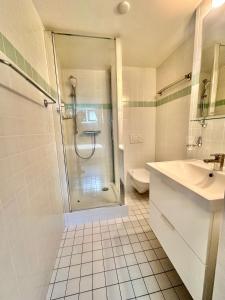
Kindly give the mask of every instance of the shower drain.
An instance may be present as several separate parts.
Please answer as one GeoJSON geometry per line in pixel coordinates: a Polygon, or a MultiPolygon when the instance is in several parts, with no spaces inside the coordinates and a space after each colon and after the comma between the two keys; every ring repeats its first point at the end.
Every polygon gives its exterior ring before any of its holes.
{"type": "Polygon", "coordinates": [[[103,186],[102,191],[108,191],[110,189],[108,187],[104,187],[103,186]]]}

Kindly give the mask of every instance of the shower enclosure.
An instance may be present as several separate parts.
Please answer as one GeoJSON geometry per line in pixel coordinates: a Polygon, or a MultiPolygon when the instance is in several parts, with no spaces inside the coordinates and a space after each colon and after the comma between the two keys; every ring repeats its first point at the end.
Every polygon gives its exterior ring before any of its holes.
{"type": "Polygon", "coordinates": [[[106,38],[79,36],[70,34],[54,33],[53,36],[59,93],[59,101],[64,149],[65,161],[67,172],[69,193],[70,211],[116,205],[120,204],[120,187],[118,175],[117,156],[117,117],[116,84],[116,64],[115,39],[106,38]]]}

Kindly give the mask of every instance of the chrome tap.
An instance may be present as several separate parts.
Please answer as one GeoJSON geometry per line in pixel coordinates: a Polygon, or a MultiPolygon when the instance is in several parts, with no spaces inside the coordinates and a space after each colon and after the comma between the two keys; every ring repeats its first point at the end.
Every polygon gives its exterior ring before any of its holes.
{"type": "Polygon", "coordinates": [[[216,158],[212,159],[204,159],[203,161],[206,163],[214,163],[214,167],[213,170],[218,171],[222,171],[223,169],[225,157],[225,154],[221,153],[217,153],[219,154],[212,154],[209,156],[213,156],[216,158]]]}

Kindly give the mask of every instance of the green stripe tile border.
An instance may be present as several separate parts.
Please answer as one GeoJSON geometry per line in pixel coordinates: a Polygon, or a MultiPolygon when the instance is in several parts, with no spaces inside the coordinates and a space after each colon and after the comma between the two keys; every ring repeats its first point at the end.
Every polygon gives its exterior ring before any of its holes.
{"type": "Polygon", "coordinates": [[[188,86],[171,94],[156,101],[156,105],[157,107],[167,103],[175,100],[186,96],[191,94],[191,85],[188,86]]]}
{"type": "Polygon", "coordinates": [[[157,107],[175,100],[191,94],[191,85],[188,86],[173,93],[164,97],[157,99],[159,100],[147,101],[123,101],[123,105],[126,107],[157,107]]]}
{"type": "Polygon", "coordinates": [[[225,99],[220,99],[222,100],[217,100],[215,104],[216,107],[223,106],[225,105],[225,99]]]}
{"type": "Polygon", "coordinates": [[[156,107],[156,101],[123,101],[123,106],[128,107],[156,107]]]}
{"type": "Polygon", "coordinates": [[[0,51],[3,53],[18,67],[37,84],[54,98],[56,99],[57,97],[57,91],[52,88],[45,80],[35,69],[23,56],[14,46],[0,31],[0,51]]]}
{"type": "Polygon", "coordinates": [[[66,109],[67,108],[74,108],[72,107],[80,108],[84,108],[101,109],[112,109],[112,104],[110,103],[105,103],[101,104],[97,103],[79,103],[75,105],[76,104],[70,103],[64,103],[66,109]]]}

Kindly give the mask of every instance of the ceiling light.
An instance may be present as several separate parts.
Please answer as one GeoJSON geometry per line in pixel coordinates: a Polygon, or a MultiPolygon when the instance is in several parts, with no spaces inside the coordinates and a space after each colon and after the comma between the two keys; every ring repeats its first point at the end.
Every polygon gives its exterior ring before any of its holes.
{"type": "Polygon", "coordinates": [[[123,2],[119,3],[117,8],[119,13],[121,14],[125,14],[129,12],[128,11],[130,10],[130,3],[127,1],[121,1],[123,2]]]}
{"type": "Polygon", "coordinates": [[[225,2],[225,0],[212,0],[212,7],[215,8],[216,8],[224,4],[225,2]]]}

